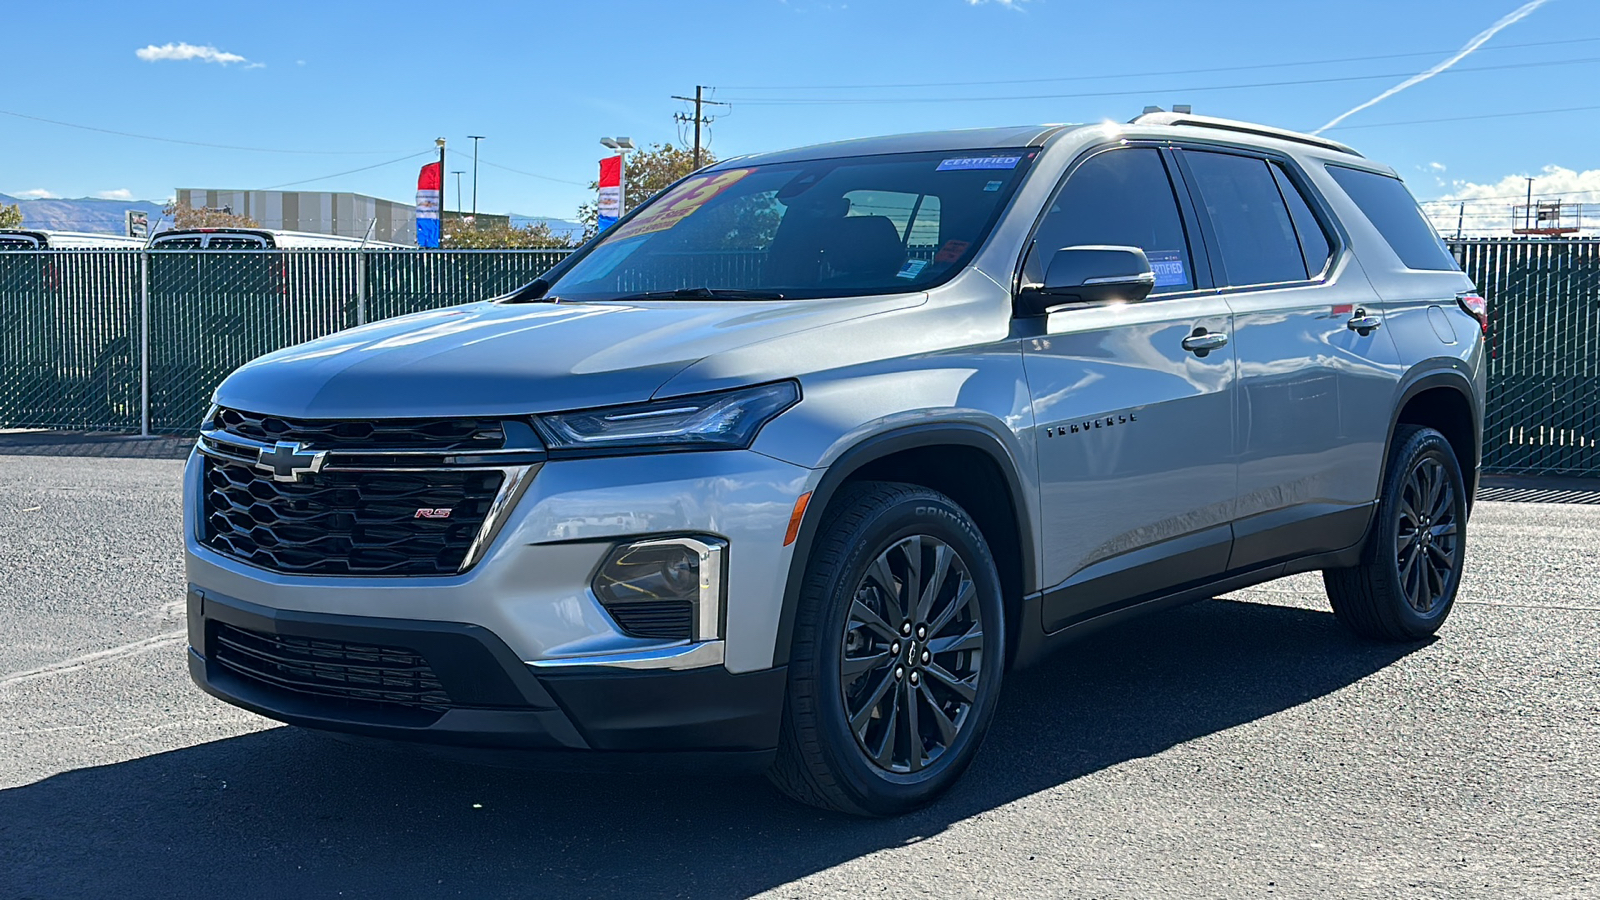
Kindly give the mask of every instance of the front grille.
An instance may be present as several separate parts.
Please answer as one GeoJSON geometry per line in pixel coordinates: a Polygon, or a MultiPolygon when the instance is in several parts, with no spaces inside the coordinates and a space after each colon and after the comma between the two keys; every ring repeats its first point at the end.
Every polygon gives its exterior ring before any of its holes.
{"type": "Polygon", "coordinates": [[[690,639],[694,612],[693,603],[685,600],[652,600],[609,604],[605,608],[625,633],[636,637],[675,640],[690,639]]]}
{"type": "Polygon", "coordinates": [[[412,576],[457,574],[490,510],[505,475],[491,469],[362,472],[322,471],[297,482],[280,482],[251,465],[206,456],[204,466],[202,542],[214,550],[260,567],[291,574],[412,576]]]}
{"type": "Polygon", "coordinates": [[[411,649],[261,633],[214,621],[208,640],[209,660],[238,676],[279,689],[366,706],[400,706],[439,711],[451,707],[451,699],[424,657],[411,649]]]}
{"type": "Polygon", "coordinates": [[[502,420],[487,418],[390,419],[376,420],[304,420],[263,415],[227,408],[218,408],[210,426],[238,436],[265,443],[289,441],[324,450],[366,450],[455,452],[499,449],[506,443],[502,420]]]}

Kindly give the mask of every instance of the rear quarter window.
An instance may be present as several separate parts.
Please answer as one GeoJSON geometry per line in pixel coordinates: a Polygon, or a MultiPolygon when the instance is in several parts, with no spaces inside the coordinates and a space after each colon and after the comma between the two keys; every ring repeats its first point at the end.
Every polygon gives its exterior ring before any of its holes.
{"type": "Polygon", "coordinates": [[[1380,233],[1407,268],[1419,270],[1457,270],[1456,263],[1408,190],[1398,178],[1330,164],[1327,171],[1380,233]]]}

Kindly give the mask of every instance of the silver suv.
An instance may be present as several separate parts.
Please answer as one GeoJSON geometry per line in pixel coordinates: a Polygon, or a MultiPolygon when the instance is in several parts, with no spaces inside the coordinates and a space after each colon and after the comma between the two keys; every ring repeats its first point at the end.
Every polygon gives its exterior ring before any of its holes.
{"type": "Polygon", "coordinates": [[[533,283],[506,297],[379,322],[271,354],[236,371],[219,389],[185,476],[192,677],[213,696],[309,728],[467,750],[572,751],[633,760],[638,752],[709,753],[760,765],[783,791],[807,803],[858,814],[891,815],[930,801],[957,779],[975,756],[1007,672],[1107,624],[1294,573],[1321,569],[1336,616],[1364,637],[1416,641],[1440,628],[1457,594],[1480,455],[1485,307],[1394,172],[1333,141],[1232,121],[1153,112],[1126,124],[979,129],[860,140],[730,160],[683,179],[533,283]]]}

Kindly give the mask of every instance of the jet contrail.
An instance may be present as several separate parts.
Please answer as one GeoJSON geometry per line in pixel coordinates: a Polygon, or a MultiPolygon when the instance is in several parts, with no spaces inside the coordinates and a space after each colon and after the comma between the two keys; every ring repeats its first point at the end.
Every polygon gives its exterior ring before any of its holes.
{"type": "Polygon", "coordinates": [[[1343,113],[1312,133],[1319,134],[1354,114],[1366,109],[1410,87],[1429,79],[1451,67],[1478,49],[1502,30],[1526,17],[1551,0],[1532,0],[1497,21],[1472,39],[1451,57],[1387,90],[1375,97],[1343,113]]]}

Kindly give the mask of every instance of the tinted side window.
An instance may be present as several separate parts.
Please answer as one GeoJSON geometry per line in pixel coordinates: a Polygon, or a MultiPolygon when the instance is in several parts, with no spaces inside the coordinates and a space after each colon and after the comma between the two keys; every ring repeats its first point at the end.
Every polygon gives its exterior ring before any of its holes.
{"type": "Polygon", "coordinates": [[[1303,253],[1306,269],[1309,277],[1315,277],[1324,269],[1331,254],[1331,244],[1320,223],[1313,213],[1308,202],[1280,165],[1273,163],[1271,167],[1281,193],[1287,204],[1303,253]]]}
{"type": "Polygon", "coordinates": [[[1397,178],[1339,166],[1329,165],[1327,170],[1381,234],[1407,268],[1423,270],[1452,270],[1457,268],[1455,262],[1403,183],[1397,178]]]}
{"type": "Polygon", "coordinates": [[[1080,245],[1117,245],[1143,248],[1156,275],[1156,294],[1194,289],[1195,283],[1188,247],[1172,185],[1158,150],[1149,148],[1130,148],[1103,152],[1087,160],[1072,173],[1043,218],[1023,272],[1026,283],[1041,284],[1050,258],[1058,249],[1080,245]]]}
{"type": "Polygon", "coordinates": [[[1222,255],[1222,267],[1229,287],[1300,281],[1307,278],[1306,263],[1287,208],[1267,161],[1258,158],[1208,152],[1184,151],[1184,157],[1195,180],[1222,255]]]}

